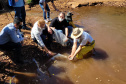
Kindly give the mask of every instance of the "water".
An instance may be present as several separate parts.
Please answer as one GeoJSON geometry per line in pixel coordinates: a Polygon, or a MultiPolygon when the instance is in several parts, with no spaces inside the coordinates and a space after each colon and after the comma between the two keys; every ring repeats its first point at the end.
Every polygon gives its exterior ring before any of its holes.
{"type": "MultiPolygon", "coordinates": [[[[59,68],[63,68],[63,71],[58,74],[56,74],[57,79],[58,80],[53,82],[57,84],[59,83],[56,81],[60,81],[61,84],[86,84],[125,84],[126,82],[126,76],[124,75],[126,70],[126,60],[125,62],[126,56],[126,38],[126,23],[125,25],[126,19],[126,8],[106,7],[83,7],[81,8],[75,9],[73,13],[74,13],[73,17],[74,23],[84,28],[85,31],[89,32],[96,41],[96,45],[95,47],[96,51],[96,55],[88,58],[86,59],[81,60],[77,62],[68,62],[70,61],[63,62],[61,61],[53,65],[56,67],[60,70],[59,68]]],[[[56,73],[55,70],[56,70],[58,70],[52,67],[49,68],[52,73],[56,73]],[[54,69],[52,72],[51,70],[53,69],[54,69]]]]}
{"type": "MultiPolygon", "coordinates": [[[[67,60],[60,60],[54,61],[54,62],[48,69],[51,75],[51,77],[47,76],[47,75],[42,73],[41,75],[33,76],[31,74],[31,77],[18,76],[19,82],[21,84],[70,84],[126,84],[126,74],[125,76],[126,68],[126,60],[125,62],[126,56],[126,8],[106,7],[101,7],[97,6],[95,7],[82,7],[74,10],[73,13],[73,19],[75,24],[79,26],[84,28],[85,31],[89,32],[96,42],[96,44],[95,48],[96,52],[95,56],[90,57],[76,62],[72,62],[66,59],[67,60]],[[25,80],[25,82],[23,81],[21,80],[25,80]]],[[[63,54],[68,57],[70,51],[63,50],[58,49],[59,53],[63,54]]],[[[33,71],[33,65],[32,68],[30,68],[26,71],[33,74],[38,69],[36,68],[35,67],[33,71]]],[[[58,13],[56,12],[52,12],[51,15],[52,18],[56,17],[58,13]]],[[[33,15],[35,14],[36,10],[32,10],[34,11],[29,11],[31,12],[26,14],[29,15],[33,13],[33,15]]],[[[38,12],[37,15],[42,16],[38,12]]]]}

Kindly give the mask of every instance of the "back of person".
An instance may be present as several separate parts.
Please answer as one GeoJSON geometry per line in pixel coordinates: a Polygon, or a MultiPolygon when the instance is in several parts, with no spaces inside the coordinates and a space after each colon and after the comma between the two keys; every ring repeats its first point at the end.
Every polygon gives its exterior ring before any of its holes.
{"type": "Polygon", "coordinates": [[[93,39],[90,34],[84,31],[82,34],[81,38],[83,43],[80,44],[83,45],[81,44],[85,45],[87,42],[91,42],[90,43],[94,40],[93,39]]]}
{"type": "Polygon", "coordinates": [[[3,44],[7,43],[10,39],[11,40],[10,36],[9,35],[10,31],[16,30],[14,29],[14,25],[15,24],[11,23],[9,24],[3,28],[1,32],[0,33],[0,45],[3,44]]]}

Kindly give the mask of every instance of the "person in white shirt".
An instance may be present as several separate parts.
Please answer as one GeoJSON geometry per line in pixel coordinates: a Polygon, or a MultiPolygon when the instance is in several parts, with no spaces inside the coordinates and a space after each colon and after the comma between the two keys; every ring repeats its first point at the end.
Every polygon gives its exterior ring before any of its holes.
{"type": "MultiPolygon", "coordinates": [[[[31,38],[36,42],[43,48],[44,48],[49,55],[53,56],[53,55],[55,55],[55,53],[51,52],[49,49],[47,49],[47,47],[45,46],[44,42],[43,42],[45,39],[42,36],[44,32],[45,34],[51,34],[52,32],[49,32],[50,31],[49,26],[46,25],[44,20],[38,20],[34,25],[31,31],[31,38]],[[48,33],[47,33],[48,32],[48,33]]],[[[48,45],[51,43],[51,40],[50,43],[48,43],[48,45]]],[[[49,36],[49,35],[46,35],[49,36]]],[[[49,39],[49,37],[48,38],[49,39]]]]}
{"type": "Polygon", "coordinates": [[[71,36],[71,38],[75,39],[73,41],[73,45],[71,55],[67,58],[70,60],[84,59],[83,58],[84,54],[85,55],[93,49],[95,45],[95,41],[94,40],[91,36],[91,35],[84,31],[83,30],[82,28],[75,28],[72,33],[71,36]],[[79,42],[80,43],[78,49],[77,46],[77,42],[79,42]]]}

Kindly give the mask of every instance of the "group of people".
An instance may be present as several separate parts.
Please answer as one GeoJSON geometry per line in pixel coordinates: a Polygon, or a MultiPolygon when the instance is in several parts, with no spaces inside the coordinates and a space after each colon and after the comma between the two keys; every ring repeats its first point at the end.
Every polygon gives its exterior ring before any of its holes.
{"type": "MultiPolygon", "coordinates": [[[[72,44],[73,42],[72,50],[70,56],[68,56],[69,61],[70,60],[73,60],[82,59],[84,55],[85,55],[93,49],[95,45],[95,41],[94,40],[91,36],[91,35],[84,31],[83,32],[83,28],[76,28],[73,22],[71,27],[70,24],[72,21],[72,17],[71,20],[67,20],[65,17],[65,13],[63,12],[60,13],[57,17],[52,20],[50,18],[50,10],[48,5],[47,2],[51,1],[53,6],[56,11],[58,11],[55,6],[53,2],[53,0],[40,0],[39,2],[41,7],[43,11],[43,13],[44,19],[39,20],[36,22],[35,23],[31,31],[31,36],[32,40],[38,44],[40,46],[45,49],[48,54],[52,56],[53,56],[57,53],[52,52],[50,46],[52,44],[55,32],[56,34],[56,32],[61,36],[59,37],[62,41],[65,37],[66,39],[62,42],[66,43],[70,40],[68,39],[73,39],[72,44]],[[49,22],[47,21],[51,21],[50,25],[46,24],[49,22]],[[47,19],[46,16],[46,12],[47,14],[47,19]],[[45,44],[46,42],[47,46],[45,44]]],[[[14,61],[21,63],[23,63],[21,51],[21,48],[23,44],[23,41],[27,39],[28,38],[23,37],[20,32],[19,30],[21,25],[22,27],[22,29],[28,29],[28,30],[30,29],[26,27],[25,20],[26,12],[25,14],[24,0],[15,0],[14,8],[15,12],[15,17],[13,23],[11,23],[5,26],[0,33],[0,49],[5,49],[14,50],[14,61]],[[22,23],[23,21],[23,25],[22,23]]]]}

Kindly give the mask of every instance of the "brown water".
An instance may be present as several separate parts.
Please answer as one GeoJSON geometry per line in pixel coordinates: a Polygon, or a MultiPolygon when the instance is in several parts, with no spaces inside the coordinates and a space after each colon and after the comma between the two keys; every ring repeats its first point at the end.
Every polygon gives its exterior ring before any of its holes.
{"type": "MultiPolygon", "coordinates": [[[[106,7],[82,7],[74,10],[73,14],[73,19],[75,24],[84,28],[85,31],[89,32],[96,41],[96,45],[95,48],[96,52],[95,55],[85,59],[77,61],[78,62],[73,62],[66,60],[58,60],[53,63],[48,69],[48,70],[52,76],[50,77],[44,73],[40,72],[36,67],[35,69],[34,66],[25,67],[27,68],[27,72],[26,73],[24,68],[24,74],[23,74],[18,72],[16,76],[19,81],[20,84],[126,84],[126,74],[125,76],[126,68],[126,60],[125,62],[126,56],[126,8],[106,7]],[[41,73],[37,76],[35,75],[36,71],[41,73]],[[30,74],[32,75],[28,75],[28,73],[30,74]]],[[[65,55],[68,56],[70,51],[63,50],[65,51],[63,52],[59,49],[58,49],[60,53],[65,55]]],[[[51,15],[52,18],[56,17],[58,13],[54,11],[51,15]]],[[[37,15],[41,16],[41,13],[37,13],[37,15]]],[[[35,12],[32,11],[33,15],[35,12]]]]}

